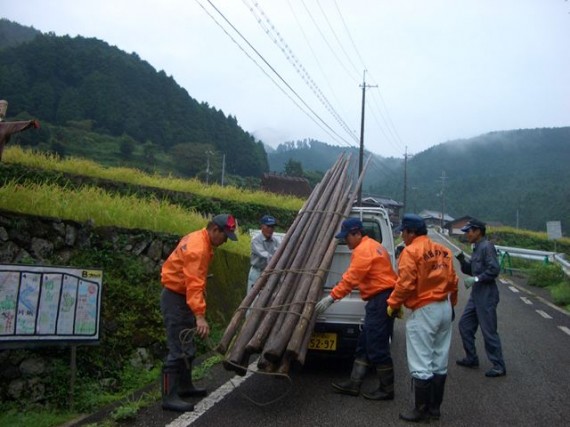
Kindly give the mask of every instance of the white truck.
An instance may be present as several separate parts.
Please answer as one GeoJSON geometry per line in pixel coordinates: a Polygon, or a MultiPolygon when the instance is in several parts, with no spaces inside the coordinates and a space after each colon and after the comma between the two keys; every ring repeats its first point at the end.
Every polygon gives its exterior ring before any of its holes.
{"type": "MultiPolygon", "coordinates": [[[[344,298],[334,303],[322,314],[317,318],[313,334],[309,344],[309,354],[343,356],[353,356],[361,328],[364,322],[365,308],[366,302],[361,299],[358,288],[344,298]]],[[[384,208],[374,207],[353,207],[350,217],[359,217],[363,224],[366,235],[380,242],[390,254],[393,266],[396,270],[396,263],[393,233],[388,213],[384,208]]],[[[351,252],[347,247],[346,242],[342,241],[338,244],[324,287],[324,295],[327,295],[340,279],[350,262],[351,252]]]]}

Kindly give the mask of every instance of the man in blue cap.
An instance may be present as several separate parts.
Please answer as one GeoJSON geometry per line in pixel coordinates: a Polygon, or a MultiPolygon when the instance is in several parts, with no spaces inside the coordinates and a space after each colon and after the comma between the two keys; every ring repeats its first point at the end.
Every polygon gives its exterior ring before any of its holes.
{"type": "Polygon", "coordinates": [[[276,219],[270,215],[265,215],[260,219],[261,228],[261,232],[254,237],[251,242],[250,271],[249,270],[247,290],[249,292],[266,267],[281,243],[281,240],[274,235],[274,229],[277,223],[276,219]]]}
{"type": "Polygon", "coordinates": [[[453,255],[449,249],[429,238],[425,221],[420,215],[406,213],[397,231],[401,231],[405,246],[398,260],[398,279],[394,290],[387,301],[389,315],[400,316],[402,305],[412,311],[406,322],[406,351],[409,370],[413,380],[415,404],[412,409],[400,413],[400,419],[412,422],[423,422],[432,419],[439,419],[447,375],[448,359],[452,333],[453,308],[457,301],[457,287],[458,279],[453,267],[453,255]]]}
{"type": "Polygon", "coordinates": [[[375,366],[379,381],[378,387],[373,391],[362,393],[364,397],[371,400],[394,400],[394,373],[389,341],[393,330],[394,319],[388,316],[386,300],[394,288],[397,277],[393,269],[389,252],[377,241],[365,235],[362,222],[357,218],[349,218],[342,222],[341,230],[335,237],[346,241],[348,248],[353,250],[348,268],[344,273],[329,295],[325,296],[315,307],[317,315],[322,314],[334,301],[339,300],[351,293],[353,289],[358,288],[362,299],[366,301],[364,323],[358,339],[353,366],[350,378],[344,381],[335,382],[331,385],[337,392],[353,396],[357,396],[369,367],[375,366]]]}
{"type": "Polygon", "coordinates": [[[470,276],[463,281],[467,289],[472,287],[472,291],[459,323],[459,328],[466,356],[462,359],[456,361],[457,365],[469,368],[478,368],[479,362],[475,345],[475,334],[480,325],[484,341],[487,356],[493,367],[484,374],[492,378],[506,375],[506,368],[502,353],[501,341],[497,329],[497,316],[496,309],[499,302],[499,292],[496,281],[500,271],[500,266],[497,259],[497,253],[495,247],[486,237],[486,224],[473,218],[461,229],[466,235],[467,239],[474,247],[470,262],[466,261],[462,251],[456,257],[461,265],[461,271],[470,276]]]}

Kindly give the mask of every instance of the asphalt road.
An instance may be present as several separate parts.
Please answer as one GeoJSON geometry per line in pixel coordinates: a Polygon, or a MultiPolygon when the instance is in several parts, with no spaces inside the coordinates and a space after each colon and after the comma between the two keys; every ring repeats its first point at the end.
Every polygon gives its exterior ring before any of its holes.
{"type": "MultiPolygon", "coordinates": [[[[460,283],[460,293],[454,326],[448,377],[440,422],[434,423],[444,426],[563,426],[570,425],[570,316],[536,294],[526,293],[523,280],[506,277],[500,286],[499,328],[508,375],[498,378],[486,378],[483,373],[491,366],[486,358],[482,338],[478,332],[477,345],[481,366],[475,370],[458,367],[454,361],[463,355],[457,323],[469,294],[460,283]]],[[[209,397],[197,402],[195,412],[183,414],[162,411],[159,404],[145,410],[128,426],[215,426],[219,427],[282,426],[333,426],[410,425],[397,419],[400,411],[413,404],[410,377],[407,370],[405,350],[404,321],[397,320],[392,346],[396,375],[395,387],[396,399],[390,402],[376,402],[334,393],[330,385],[331,381],[348,377],[351,364],[336,360],[311,359],[304,367],[294,370],[288,378],[277,378],[259,373],[252,373],[247,377],[233,377],[220,366],[202,383],[212,390],[209,397]]],[[[364,383],[363,389],[374,388],[376,381],[372,373],[364,383]]]]}

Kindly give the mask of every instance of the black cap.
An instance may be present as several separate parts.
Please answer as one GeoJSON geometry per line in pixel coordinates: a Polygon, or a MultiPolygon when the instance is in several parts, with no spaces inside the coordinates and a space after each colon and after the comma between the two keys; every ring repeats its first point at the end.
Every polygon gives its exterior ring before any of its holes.
{"type": "Polygon", "coordinates": [[[461,228],[461,232],[466,232],[473,228],[482,230],[483,232],[486,231],[486,224],[478,219],[472,218],[466,225],[461,228]]]}

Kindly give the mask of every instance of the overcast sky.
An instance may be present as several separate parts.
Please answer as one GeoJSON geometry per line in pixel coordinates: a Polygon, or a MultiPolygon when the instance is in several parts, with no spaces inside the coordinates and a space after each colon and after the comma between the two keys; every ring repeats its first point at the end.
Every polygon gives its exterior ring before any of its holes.
{"type": "Polygon", "coordinates": [[[136,52],[141,58],[176,80],[192,97],[237,118],[241,127],[273,147],[282,142],[310,138],[340,146],[358,146],[361,132],[362,85],[365,74],[366,88],[364,148],[383,156],[403,157],[405,150],[413,155],[442,142],[476,136],[494,130],[570,126],[570,3],[566,0],[295,0],[160,0],[107,0],[91,1],[65,0],[0,0],[0,16],[43,32],[98,38],[129,53],[136,52]]]}

